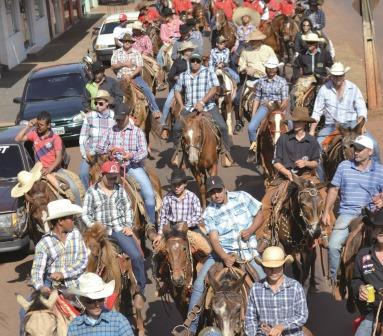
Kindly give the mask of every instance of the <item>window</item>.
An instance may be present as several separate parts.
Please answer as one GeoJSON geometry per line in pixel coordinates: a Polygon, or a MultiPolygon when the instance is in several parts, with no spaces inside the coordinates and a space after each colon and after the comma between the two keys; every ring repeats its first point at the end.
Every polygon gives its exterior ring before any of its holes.
{"type": "Polygon", "coordinates": [[[8,31],[9,36],[10,36],[19,31],[16,16],[16,9],[15,2],[12,0],[4,0],[5,4],[6,14],[6,20],[8,31]]]}
{"type": "Polygon", "coordinates": [[[34,0],[33,3],[34,8],[34,12],[36,19],[37,20],[43,17],[44,17],[44,7],[43,0],[34,0]]]}
{"type": "Polygon", "coordinates": [[[1,162],[7,162],[7,165],[0,165],[0,179],[4,179],[16,177],[19,171],[24,170],[24,165],[19,146],[17,145],[5,145],[1,144],[0,147],[0,158],[1,162]]]}

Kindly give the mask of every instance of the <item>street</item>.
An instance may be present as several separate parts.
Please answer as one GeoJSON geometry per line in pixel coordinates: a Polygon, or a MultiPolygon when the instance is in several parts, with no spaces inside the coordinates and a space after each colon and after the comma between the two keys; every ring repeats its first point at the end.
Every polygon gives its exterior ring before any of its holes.
{"type": "MultiPolygon", "coordinates": [[[[90,46],[91,27],[100,23],[104,13],[112,9],[100,6],[92,16],[79,23],[82,27],[72,27],[81,37],[70,31],[47,46],[47,52],[55,50],[58,57],[43,57],[44,53],[20,65],[12,73],[0,80],[0,123],[10,123],[14,122],[19,106],[12,103],[13,97],[20,96],[29,71],[37,65],[44,65],[80,61],[90,46]]],[[[365,96],[365,91],[362,41],[361,36],[361,23],[355,21],[358,17],[347,0],[339,0],[335,2],[324,3],[327,16],[327,26],[326,31],[334,43],[336,51],[336,59],[352,67],[348,78],[359,85],[365,96]],[[355,31],[350,35],[346,31],[355,31]]],[[[13,336],[18,334],[19,322],[18,314],[19,308],[16,302],[15,292],[27,296],[31,290],[26,286],[34,255],[25,256],[21,253],[0,254],[0,336],[13,336]]],[[[346,311],[345,302],[334,301],[324,280],[321,268],[317,259],[317,274],[319,293],[309,294],[308,299],[310,313],[308,327],[314,335],[341,336],[351,335],[351,322],[357,315],[351,315],[346,311]]],[[[245,161],[248,148],[247,129],[234,136],[234,147],[232,151],[236,164],[229,168],[219,168],[219,173],[229,190],[245,190],[260,200],[264,193],[263,180],[253,166],[245,161]]],[[[146,328],[149,335],[168,336],[172,328],[181,322],[181,317],[172,303],[168,309],[154,294],[155,290],[150,271],[150,260],[147,264],[149,284],[147,290],[146,328]]],[[[149,160],[149,165],[155,168],[165,191],[169,188],[167,179],[171,174],[170,161],[173,144],[151,137],[152,154],[155,160],[149,160]]],[[[382,147],[383,143],[383,122],[381,116],[382,110],[369,116],[368,127],[382,147]]],[[[376,11],[376,29],[379,51],[383,52],[383,6],[381,2],[376,11]]],[[[79,173],[80,153],[78,147],[67,148],[71,156],[70,170],[79,173]]],[[[160,107],[163,103],[168,91],[162,91],[157,96],[160,107]]],[[[192,181],[189,186],[192,191],[197,191],[196,183],[192,181]]]]}

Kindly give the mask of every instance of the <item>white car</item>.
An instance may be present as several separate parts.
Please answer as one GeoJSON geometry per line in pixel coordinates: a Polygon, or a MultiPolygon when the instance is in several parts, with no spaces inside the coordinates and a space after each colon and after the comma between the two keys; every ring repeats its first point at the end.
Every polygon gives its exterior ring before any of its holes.
{"type": "MultiPolygon", "coordinates": [[[[113,51],[116,49],[113,35],[113,31],[116,26],[119,25],[119,17],[120,13],[116,13],[107,17],[102,24],[101,27],[96,27],[94,31],[98,31],[97,37],[94,43],[94,50],[97,56],[97,59],[104,62],[109,62],[111,58],[113,51]]],[[[139,12],[137,11],[123,13],[128,17],[128,25],[127,23],[128,32],[132,33],[131,28],[133,22],[138,20],[139,12]]]]}

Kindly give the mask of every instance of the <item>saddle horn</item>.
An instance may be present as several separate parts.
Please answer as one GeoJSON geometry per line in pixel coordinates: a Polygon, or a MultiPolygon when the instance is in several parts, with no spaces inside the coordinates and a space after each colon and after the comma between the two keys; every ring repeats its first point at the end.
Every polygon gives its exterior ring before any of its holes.
{"type": "Polygon", "coordinates": [[[58,296],[58,294],[57,290],[53,290],[50,295],[48,299],[44,298],[41,294],[40,297],[40,299],[43,305],[49,309],[51,310],[55,304],[57,300],[58,296]]]}

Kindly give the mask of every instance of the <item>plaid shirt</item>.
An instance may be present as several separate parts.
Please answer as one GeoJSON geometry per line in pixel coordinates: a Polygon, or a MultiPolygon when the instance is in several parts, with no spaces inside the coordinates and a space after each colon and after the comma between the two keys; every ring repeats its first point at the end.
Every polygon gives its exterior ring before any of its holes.
{"type": "Polygon", "coordinates": [[[321,9],[319,9],[316,11],[312,11],[309,9],[307,9],[304,14],[304,16],[310,19],[312,23],[315,30],[322,30],[325,26],[326,23],[325,14],[321,9]]]}
{"type": "Polygon", "coordinates": [[[83,158],[86,158],[86,152],[90,152],[91,154],[95,154],[102,140],[105,139],[109,129],[110,129],[115,125],[114,116],[114,112],[111,110],[105,113],[101,113],[94,111],[87,113],[82,126],[79,141],[80,150],[83,158]]]}
{"type": "Polygon", "coordinates": [[[129,75],[129,76],[134,73],[138,66],[139,67],[143,67],[143,59],[140,52],[133,48],[131,48],[127,51],[123,49],[125,48],[121,48],[114,51],[111,60],[111,65],[114,65],[120,63],[124,63],[131,62],[131,67],[124,67],[120,68],[117,72],[117,79],[121,80],[124,74],[125,75],[129,75]]]}
{"type": "Polygon", "coordinates": [[[114,311],[110,311],[104,310],[101,314],[98,319],[94,325],[85,313],[81,315],[72,320],[69,326],[68,332],[67,336],[134,336],[132,328],[128,320],[121,313],[114,311]]]}
{"type": "Polygon", "coordinates": [[[91,227],[96,222],[100,222],[108,227],[108,234],[112,234],[112,230],[117,232],[122,230],[125,227],[132,227],[133,217],[130,200],[122,185],[117,184],[113,193],[109,196],[100,188],[98,183],[89,188],[86,193],[84,198],[83,207],[84,211],[83,212],[82,218],[87,227],[91,227]]]}
{"type": "Polygon", "coordinates": [[[284,275],[284,281],[274,294],[266,279],[256,282],[251,289],[247,305],[247,309],[245,321],[245,329],[246,335],[258,335],[267,336],[261,329],[261,324],[265,323],[272,327],[278,324],[283,324],[285,328],[282,334],[285,336],[289,335],[300,336],[304,335],[302,329],[308,318],[308,309],[305,294],[301,285],[295,280],[284,275]]]}
{"type": "Polygon", "coordinates": [[[252,225],[253,219],[261,209],[262,203],[258,201],[249,194],[243,191],[238,191],[234,192],[227,192],[227,204],[220,204],[210,203],[205,210],[203,214],[204,221],[208,234],[212,231],[217,231],[219,235],[219,240],[222,247],[227,253],[236,253],[243,259],[250,260],[253,255],[259,255],[256,249],[257,245],[257,241],[255,235],[251,236],[248,242],[249,243],[241,241],[241,247],[244,253],[240,253],[240,248],[238,239],[241,231],[246,229],[252,225]]]}
{"type": "Polygon", "coordinates": [[[31,281],[35,289],[39,289],[44,286],[44,282],[53,272],[61,272],[64,277],[64,283],[67,288],[79,285],[78,284],[78,278],[85,270],[88,260],[86,248],[81,234],[75,227],[72,232],[68,233],[65,242],[63,242],[52,232],[45,234],[36,246],[34,259],[31,272],[31,281]]]}
{"type": "Polygon", "coordinates": [[[211,50],[209,62],[209,67],[213,69],[214,70],[216,66],[220,63],[224,63],[226,65],[230,64],[229,63],[230,52],[228,48],[224,48],[223,50],[219,50],[218,48],[215,48],[211,50]]]}
{"type": "Polygon", "coordinates": [[[137,50],[138,52],[151,56],[153,55],[153,47],[152,42],[149,37],[150,36],[144,35],[140,35],[142,36],[134,36],[133,39],[134,39],[133,48],[137,50]]]}
{"type": "Polygon", "coordinates": [[[200,202],[198,198],[192,191],[186,190],[183,198],[181,199],[176,197],[176,196],[172,191],[167,194],[163,199],[162,207],[160,211],[159,228],[158,232],[162,235],[162,230],[164,225],[170,222],[175,222],[186,221],[189,227],[193,227],[198,225],[201,221],[201,206],[200,202]]]}
{"type": "Polygon", "coordinates": [[[279,101],[280,102],[288,98],[289,92],[288,84],[285,79],[277,75],[270,79],[266,76],[261,78],[256,85],[255,100],[263,102],[279,101]]]}
{"type": "MultiPolygon", "coordinates": [[[[177,82],[174,87],[175,91],[180,92],[185,90],[185,109],[190,112],[195,105],[197,103],[202,100],[211,88],[220,86],[219,81],[214,71],[213,71],[207,67],[201,66],[200,70],[197,75],[193,77],[190,70],[188,70],[180,74],[180,76],[177,82]]],[[[212,99],[205,104],[204,110],[208,111],[216,106],[214,99],[212,99]]]]}
{"type": "Polygon", "coordinates": [[[238,42],[243,41],[245,41],[248,35],[255,30],[255,26],[252,24],[250,23],[246,26],[242,26],[244,25],[237,26],[236,34],[237,40],[238,42]]]}

